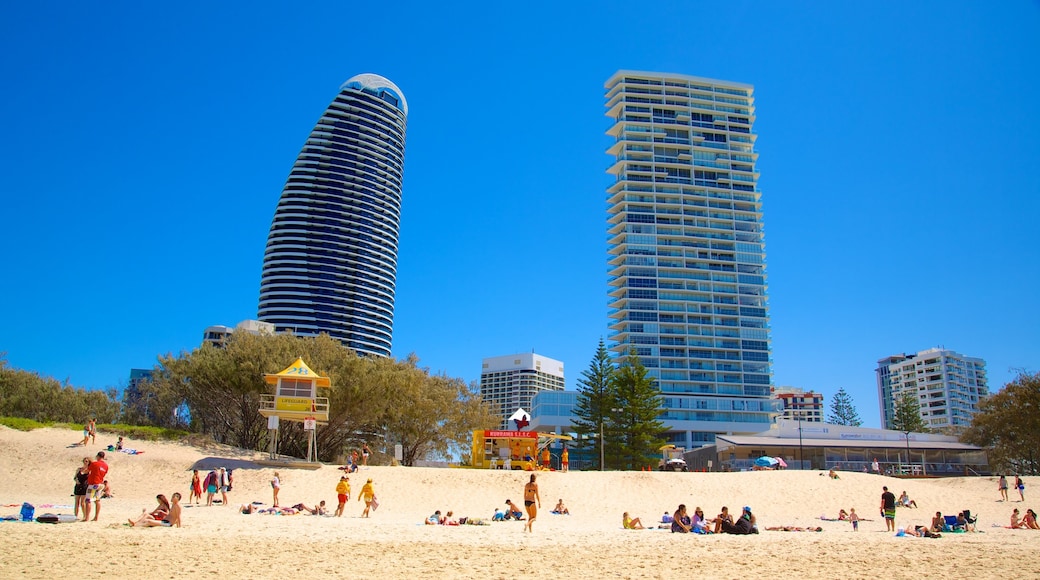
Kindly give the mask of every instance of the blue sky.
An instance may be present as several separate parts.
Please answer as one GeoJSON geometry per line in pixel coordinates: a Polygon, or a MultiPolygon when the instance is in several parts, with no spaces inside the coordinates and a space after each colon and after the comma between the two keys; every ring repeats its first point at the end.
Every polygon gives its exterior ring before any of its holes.
{"type": "Polygon", "coordinates": [[[829,397],[844,385],[869,426],[879,423],[873,370],[881,357],[940,345],[987,361],[993,391],[1013,377],[1012,367],[1040,371],[1040,315],[1032,303],[1040,280],[1036,221],[1040,208],[1038,80],[1039,2],[689,2],[363,3],[124,3],[6,3],[0,10],[0,139],[1,201],[0,347],[11,365],[86,387],[124,386],[131,367],[151,367],[159,354],[193,349],[207,326],[255,318],[261,266],[268,228],[285,179],[308,133],[343,81],[364,71],[382,74],[402,88],[410,105],[393,356],[416,353],[425,367],[470,381],[478,379],[482,357],[533,351],[565,362],[569,389],[588,365],[600,338],[607,336],[605,194],[608,185],[603,84],[618,68],[670,72],[751,83],[756,87],[758,148],[765,217],[775,384],[815,389],[829,397]]]}

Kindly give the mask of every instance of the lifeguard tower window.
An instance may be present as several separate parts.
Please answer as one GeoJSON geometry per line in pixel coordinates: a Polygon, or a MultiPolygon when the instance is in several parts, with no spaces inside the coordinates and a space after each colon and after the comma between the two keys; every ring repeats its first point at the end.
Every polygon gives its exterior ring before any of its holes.
{"type": "Polygon", "coordinates": [[[278,395],[284,397],[300,397],[313,398],[314,394],[312,391],[313,380],[302,380],[281,378],[278,395]]]}

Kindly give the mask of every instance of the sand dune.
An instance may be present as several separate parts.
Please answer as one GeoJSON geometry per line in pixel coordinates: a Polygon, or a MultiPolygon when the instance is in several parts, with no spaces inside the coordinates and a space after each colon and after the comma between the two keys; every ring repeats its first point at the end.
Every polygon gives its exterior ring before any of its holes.
{"type": "MultiPolygon", "coordinates": [[[[836,481],[819,472],[682,473],[606,472],[539,473],[543,509],[529,535],[515,522],[453,527],[421,525],[434,510],[487,519],[508,498],[519,504],[529,473],[459,469],[371,467],[351,476],[353,496],[344,517],[241,515],[236,506],[253,501],[271,505],[270,481],[275,469],[251,463],[265,455],[219,446],[203,449],[180,444],[126,441],[142,455],[110,454],[110,480],[116,497],[103,501],[100,522],[51,525],[0,522],[6,548],[0,569],[4,577],[43,578],[100,571],[117,578],[184,577],[211,573],[227,577],[277,577],[298,576],[514,578],[533,575],[572,578],[589,576],[675,578],[696,574],[719,578],[750,576],[817,578],[918,577],[937,574],[1014,578],[1040,577],[1040,532],[1004,529],[1014,506],[1023,510],[1032,503],[999,503],[995,478],[902,480],[859,473],[844,473],[836,481]],[[628,511],[649,525],[681,503],[700,507],[713,516],[723,504],[739,512],[742,505],[752,506],[761,527],[777,525],[822,526],[821,533],[766,532],[753,536],[697,536],[621,529],[621,512],[628,511]],[[123,523],[154,505],[155,494],[187,493],[192,468],[233,467],[235,480],[228,507],[187,507],[182,528],[130,528],[123,523]],[[887,532],[877,513],[882,485],[911,494],[921,508],[898,510],[897,525],[926,524],[934,512],[955,513],[967,507],[979,515],[980,534],[946,534],[940,539],[897,538],[887,532]],[[363,507],[355,497],[366,479],[372,477],[381,506],[368,520],[359,517],[363,507]],[[856,533],[848,523],[819,520],[851,506],[869,520],[856,533]],[[573,515],[550,515],[549,510],[562,497],[573,515]]],[[[0,427],[0,505],[33,503],[39,512],[72,513],[71,509],[42,505],[71,505],[72,477],[79,461],[115,441],[101,434],[97,446],[67,447],[79,439],[77,431],[44,429],[26,433],[0,427]]],[[[281,506],[325,500],[335,506],[336,465],[314,470],[279,469],[281,506]]],[[[15,515],[18,507],[4,507],[0,514],[15,515]]],[[[1026,478],[1027,494],[1032,492],[1032,478],[1026,478]]]]}

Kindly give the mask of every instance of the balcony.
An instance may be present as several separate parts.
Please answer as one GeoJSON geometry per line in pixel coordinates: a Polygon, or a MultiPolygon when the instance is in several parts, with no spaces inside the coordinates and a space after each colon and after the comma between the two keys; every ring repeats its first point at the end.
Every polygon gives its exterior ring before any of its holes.
{"type": "Polygon", "coordinates": [[[260,398],[259,413],[266,417],[277,415],[281,419],[293,421],[302,421],[308,418],[314,418],[320,423],[326,423],[329,419],[329,399],[325,397],[310,398],[306,397],[293,397],[279,396],[272,394],[261,394],[260,398]]]}

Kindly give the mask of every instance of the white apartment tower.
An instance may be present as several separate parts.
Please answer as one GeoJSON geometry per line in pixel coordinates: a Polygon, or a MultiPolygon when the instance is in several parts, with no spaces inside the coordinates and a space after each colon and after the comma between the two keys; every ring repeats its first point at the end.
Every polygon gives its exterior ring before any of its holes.
{"type": "Polygon", "coordinates": [[[607,133],[614,141],[606,152],[614,159],[608,170],[613,179],[607,190],[610,348],[620,361],[633,349],[663,392],[662,413],[670,443],[690,447],[711,443],[717,433],[755,433],[767,430],[776,413],[777,402],[771,399],[770,341],[761,199],[758,182],[753,86],[678,74],[618,71],[605,83],[607,115],[613,123],[607,133]]]}
{"type": "Polygon", "coordinates": [[[490,404],[493,412],[501,416],[500,429],[514,429],[514,425],[509,424],[508,417],[521,408],[530,413],[534,395],[542,391],[563,391],[565,384],[563,363],[534,353],[523,353],[487,358],[483,359],[480,383],[480,393],[484,401],[490,404]]]}
{"type": "Polygon", "coordinates": [[[978,411],[978,401],[988,395],[988,385],[984,359],[965,356],[953,351],[940,348],[934,348],[913,354],[892,355],[879,360],[876,372],[882,425],[888,429],[893,429],[894,403],[907,392],[913,393],[919,403],[920,414],[925,424],[932,429],[950,428],[961,429],[970,426],[973,415],[978,411]]]}

